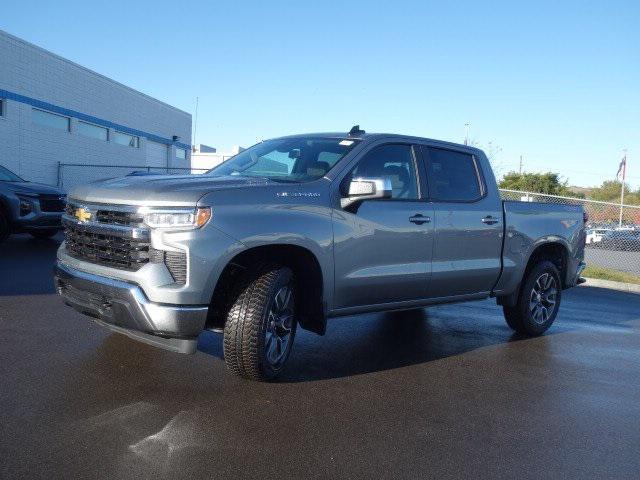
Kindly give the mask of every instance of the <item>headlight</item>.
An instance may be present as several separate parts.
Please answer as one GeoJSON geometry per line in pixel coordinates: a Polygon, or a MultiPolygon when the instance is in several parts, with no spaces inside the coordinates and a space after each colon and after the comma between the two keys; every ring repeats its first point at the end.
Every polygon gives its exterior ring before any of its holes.
{"type": "Polygon", "coordinates": [[[34,197],[23,195],[17,195],[19,200],[19,204],[20,216],[25,216],[31,213],[35,210],[35,204],[38,200],[34,197]]]}
{"type": "Polygon", "coordinates": [[[142,211],[145,224],[151,228],[164,229],[194,229],[199,228],[205,225],[211,217],[211,211],[210,207],[198,207],[194,209],[146,209],[142,211]]]}

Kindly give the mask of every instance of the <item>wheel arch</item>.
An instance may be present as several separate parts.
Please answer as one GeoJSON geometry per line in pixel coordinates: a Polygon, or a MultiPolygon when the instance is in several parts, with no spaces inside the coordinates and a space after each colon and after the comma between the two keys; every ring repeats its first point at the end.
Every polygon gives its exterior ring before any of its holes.
{"type": "Polygon", "coordinates": [[[512,306],[516,304],[518,299],[522,283],[532,268],[541,260],[549,260],[555,265],[559,272],[562,289],[566,287],[567,282],[567,278],[569,254],[569,246],[560,238],[555,238],[540,241],[536,243],[526,259],[526,263],[516,288],[509,295],[502,295],[497,297],[497,304],[505,306],[512,306]]]}
{"type": "Polygon", "coordinates": [[[251,246],[235,254],[226,264],[216,282],[210,301],[209,312],[205,328],[218,330],[224,327],[226,313],[235,283],[240,275],[244,274],[256,265],[266,262],[275,262],[292,269],[296,278],[298,289],[299,323],[302,328],[323,335],[326,330],[325,301],[325,277],[319,260],[316,254],[306,247],[295,244],[278,243],[251,246]]]}
{"type": "Polygon", "coordinates": [[[0,213],[4,214],[8,217],[10,217],[10,213],[11,211],[8,203],[5,199],[0,196],[0,213]]]}
{"type": "Polygon", "coordinates": [[[523,277],[526,276],[533,266],[542,260],[549,260],[555,265],[558,270],[563,288],[565,287],[567,279],[567,273],[569,253],[569,246],[559,239],[538,244],[532,251],[528,258],[523,277]]]}

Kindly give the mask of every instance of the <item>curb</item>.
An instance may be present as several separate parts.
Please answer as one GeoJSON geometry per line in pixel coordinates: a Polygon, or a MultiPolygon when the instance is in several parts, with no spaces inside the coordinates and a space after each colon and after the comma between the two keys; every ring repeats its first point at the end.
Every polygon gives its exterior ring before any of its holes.
{"type": "Polygon", "coordinates": [[[586,278],[586,282],[580,286],[593,287],[597,287],[611,289],[625,292],[632,293],[640,294],[640,284],[636,284],[620,282],[605,280],[598,279],[586,278]]]}

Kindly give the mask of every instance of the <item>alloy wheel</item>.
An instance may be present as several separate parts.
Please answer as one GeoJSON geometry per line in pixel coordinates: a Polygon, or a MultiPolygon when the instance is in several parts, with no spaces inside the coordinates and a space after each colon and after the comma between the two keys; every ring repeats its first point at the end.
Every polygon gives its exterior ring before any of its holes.
{"type": "Polygon", "coordinates": [[[549,320],[553,313],[556,305],[557,285],[554,276],[548,273],[543,273],[536,281],[530,295],[530,310],[533,320],[538,324],[543,324],[549,320]]]}
{"type": "Polygon", "coordinates": [[[293,336],[294,308],[293,291],[291,285],[285,285],[278,290],[271,305],[267,318],[267,323],[265,337],[265,355],[268,362],[274,367],[278,367],[286,357],[289,345],[293,336]]]}

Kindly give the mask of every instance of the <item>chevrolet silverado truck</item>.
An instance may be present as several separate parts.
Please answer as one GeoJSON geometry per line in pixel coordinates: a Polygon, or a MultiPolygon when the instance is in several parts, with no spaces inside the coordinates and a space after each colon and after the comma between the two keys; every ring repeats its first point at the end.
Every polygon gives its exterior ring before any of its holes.
{"type": "Polygon", "coordinates": [[[110,329],[155,346],[183,353],[195,353],[198,335],[205,330],[223,333],[224,360],[231,372],[249,379],[272,380],[282,371],[291,351],[297,327],[324,335],[328,318],[362,313],[422,308],[434,304],[496,298],[510,327],[521,335],[537,336],[549,329],[559,310],[562,291],[582,281],[586,218],[581,206],[502,201],[487,156],[479,149],[441,141],[391,134],[368,134],[355,126],[350,132],[298,135],[262,141],[202,175],[132,176],[84,185],[71,191],[64,217],[65,239],[57,254],[55,285],[67,304],[110,329]]]}
{"type": "Polygon", "coordinates": [[[0,166],[0,243],[7,239],[12,233],[19,233],[26,232],[39,239],[50,238],[62,229],[61,222],[62,213],[65,206],[66,195],[58,188],[43,184],[26,181],[5,167],[0,166]]]}

